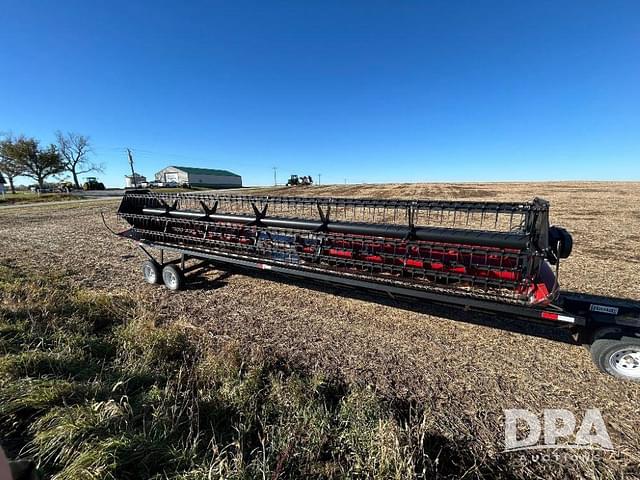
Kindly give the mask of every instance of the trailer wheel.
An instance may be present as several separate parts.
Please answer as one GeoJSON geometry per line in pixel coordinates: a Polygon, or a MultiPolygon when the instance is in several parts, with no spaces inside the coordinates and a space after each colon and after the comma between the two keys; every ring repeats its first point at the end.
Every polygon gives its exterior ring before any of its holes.
{"type": "Polygon", "coordinates": [[[596,333],[596,337],[591,346],[591,353],[594,361],[600,370],[613,376],[633,381],[640,382],[640,338],[629,336],[621,335],[614,332],[608,332],[601,336],[596,333]]]}
{"type": "Polygon", "coordinates": [[[185,281],[184,276],[181,270],[175,265],[169,264],[164,267],[162,271],[162,277],[165,285],[169,290],[176,291],[182,289],[185,281]]]}
{"type": "Polygon", "coordinates": [[[160,269],[159,265],[155,262],[150,260],[146,260],[142,265],[142,270],[144,278],[146,282],[152,284],[156,284],[160,283],[161,278],[160,269]]]}

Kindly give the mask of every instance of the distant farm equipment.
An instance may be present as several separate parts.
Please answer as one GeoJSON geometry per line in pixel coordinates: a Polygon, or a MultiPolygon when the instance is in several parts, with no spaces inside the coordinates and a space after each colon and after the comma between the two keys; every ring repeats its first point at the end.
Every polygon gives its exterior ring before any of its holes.
{"type": "Polygon", "coordinates": [[[56,188],[58,192],[63,193],[68,193],[72,190],[74,186],[72,182],[68,181],[62,181],[57,184],[56,188]]]}
{"type": "Polygon", "coordinates": [[[37,184],[34,184],[27,187],[28,191],[35,193],[69,193],[73,188],[73,183],[66,181],[61,181],[57,183],[44,183],[42,187],[37,184]]]}
{"type": "Polygon", "coordinates": [[[303,176],[299,177],[298,175],[291,175],[288,181],[287,182],[287,186],[309,186],[313,184],[313,180],[311,176],[303,176]]]}
{"type": "Polygon", "coordinates": [[[85,182],[83,185],[83,190],[87,191],[92,190],[105,190],[105,187],[103,183],[98,181],[99,180],[95,177],[87,177],[85,182]]]}

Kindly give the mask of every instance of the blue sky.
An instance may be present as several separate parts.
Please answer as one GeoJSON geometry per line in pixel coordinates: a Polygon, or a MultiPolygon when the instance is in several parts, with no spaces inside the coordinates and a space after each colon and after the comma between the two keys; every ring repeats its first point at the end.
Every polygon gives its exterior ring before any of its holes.
{"type": "Polygon", "coordinates": [[[108,165],[103,177],[109,185],[121,185],[128,167],[124,147],[134,149],[138,172],[148,175],[169,164],[231,169],[242,175],[246,184],[270,184],[275,165],[281,182],[291,173],[322,175],[322,183],[406,181],[458,181],[562,179],[640,179],[640,3],[636,1],[361,1],[240,1],[216,2],[112,1],[108,2],[1,0],[0,130],[37,137],[47,144],[57,129],[90,135],[95,146],[95,160],[108,165]]]}

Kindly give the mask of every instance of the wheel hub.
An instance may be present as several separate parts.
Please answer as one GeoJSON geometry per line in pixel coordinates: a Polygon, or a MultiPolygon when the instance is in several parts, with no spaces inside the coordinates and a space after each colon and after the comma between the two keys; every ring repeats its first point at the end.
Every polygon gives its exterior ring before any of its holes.
{"type": "Polygon", "coordinates": [[[143,267],[143,275],[147,282],[152,283],[156,283],[157,279],[157,274],[153,267],[153,266],[146,264],[143,267]]]}
{"type": "Polygon", "coordinates": [[[622,375],[636,378],[640,377],[640,347],[637,348],[627,347],[613,353],[613,354],[610,358],[611,367],[622,375]]]}
{"type": "Polygon", "coordinates": [[[163,279],[165,283],[169,288],[174,289],[175,289],[178,283],[178,279],[176,273],[169,269],[163,272],[163,279]]]}

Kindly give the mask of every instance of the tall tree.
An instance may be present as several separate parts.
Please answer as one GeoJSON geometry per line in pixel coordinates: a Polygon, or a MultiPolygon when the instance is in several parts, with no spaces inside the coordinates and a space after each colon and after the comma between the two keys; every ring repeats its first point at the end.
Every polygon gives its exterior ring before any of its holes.
{"type": "Polygon", "coordinates": [[[59,174],[65,170],[61,157],[55,145],[51,145],[44,149],[39,149],[39,143],[36,139],[21,137],[15,141],[15,159],[23,167],[23,175],[32,178],[37,181],[39,188],[43,189],[45,181],[49,176],[59,174]]]}
{"type": "Polygon", "coordinates": [[[105,168],[100,164],[96,164],[90,161],[89,155],[92,151],[89,137],[79,134],[71,132],[64,134],[60,131],[56,131],[56,136],[59,153],[64,164],[65,170],[71,172],[73,179],[75,188],[80,188],[79,175],[93,171],[98,172],[102,172],[105,168]]]}
{"type": "Polygon", "coordinates": [[[20,162],[16,158],[16,146],[15,141],[12,136],[8,136],[0,141],[0,171],[8,181],[10,186],[11,192],[15,194],[15,190],[14,179],[24,173],[24,168],[20,162]]]}

